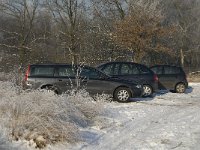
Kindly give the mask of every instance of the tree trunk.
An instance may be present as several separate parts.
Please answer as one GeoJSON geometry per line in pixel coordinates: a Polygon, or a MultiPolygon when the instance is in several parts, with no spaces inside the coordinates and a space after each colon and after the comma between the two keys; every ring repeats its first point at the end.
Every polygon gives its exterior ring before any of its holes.
{"type": "Polygon", "coordinates": [[[180,49],[180,59],[181,67],[184,67],[184,56],[183,51],[184,50],[180,49]]]}

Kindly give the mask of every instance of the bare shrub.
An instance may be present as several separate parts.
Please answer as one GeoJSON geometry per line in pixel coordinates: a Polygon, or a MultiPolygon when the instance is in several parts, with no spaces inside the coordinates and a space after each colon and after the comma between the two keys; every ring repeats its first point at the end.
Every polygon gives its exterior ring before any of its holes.
{"type": "Polygon", "coordinates": [[[0,72],[0,81],[10,81],[16,85],[19,86],[21,86],[23,79],[23,77],[22,72],[21,74],[19,70],[16,66],[14,70],[13,68],[13,71],[8,73],[2,72],[0,72]]]}
{"type": "Polygon", "coordinates": [[[105,93],[101,94],[98,94],[94,96],[95,101],[102,102],[109,102],[113,101],[113,96],[109,94],[103,94],[105,93]]]}
{"type": "Polygon", "coordinates": [[[11,74],[2,72],[0,72],[0,81],[7,81],[11,80],[12,76],[11,78],[11,74]]]}
{"type": "Polygon", "coordinates": [[[98,100],[99,101],[95,101],[95,99],[88,95],[90,94],[84,90],[78,90],[77,92],[75,91],[71,91],[67,96],[66,94],[67,99],[69,99],[71,103],[73,103],[74,107],[75,105],[77,109],[81,111],[82,115],[83,113],[85,117],[86,116],[87,119],[91,119],[100,114],[101,110],[102,112],[103,105],[102,101],[98,100]]]}
{"type": "Polygon", "coordinates": [[[71,143],[79,140],[78,127],[86,127],[91,120],[91,119],[100,114],[102,106],[102,102],[98,102],[91,98],[86,91],[82,90],[76,92],[72,91],[70,94],[66,94],[59,96],[53,94],[55,93],[47,92],[36,91],[24,92],[18,92],[17,87],[15,87],[13,83],[0,81],[0,116],[1,122],[9,131],[14,140],[23,139],[30,141],[34,141],[36,143],[37,147],[42,148],[46,146],[46,144],[59,142],[60,141],[66,141],[71,143]]]}

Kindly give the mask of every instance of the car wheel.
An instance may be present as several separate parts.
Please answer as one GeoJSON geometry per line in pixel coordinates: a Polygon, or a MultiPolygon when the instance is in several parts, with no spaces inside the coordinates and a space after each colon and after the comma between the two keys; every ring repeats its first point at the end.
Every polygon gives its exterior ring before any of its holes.
{"type": "Polygon", "coordinates": [[[52,91],[56,94],[58,94],[58,91],[56,87],[54,86],[47,86],[41,89],[48,91],[46,92],[51,92],[52,91]]]}
{"type": "Polygon", "coordinates": [[[142,96],[145,97],[151,96],[153,93],[152,87],[149,85],[143,85],[143,92],[142,96]]]}
{"type": "Polygon", "coordinates": [[[125,87],[121,87],[117,89],[116,90],[114,94],[114,99],[118,101],[119,102],[128,102],[130,97],[131,97],[131,93],[129,89],[125,87]]]}
{"type": "Polygon", "coordinates": [[[184,93],[186,89],[186,87],[184,83],[178,83],[175,88],[175,92],[178,93],[184,93]]]}

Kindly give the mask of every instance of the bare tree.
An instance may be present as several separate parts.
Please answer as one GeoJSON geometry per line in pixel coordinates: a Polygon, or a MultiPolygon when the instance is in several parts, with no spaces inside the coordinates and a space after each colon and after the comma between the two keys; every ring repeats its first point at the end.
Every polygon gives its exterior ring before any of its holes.
{"type": "Polygon", "coordinates": [[[38,5],[39,4],[38,0],[29,0],[31,1],[25,0],[18,0],[13,1],[9,0],[10,1],[4,1],[0,4],[2,13],[6,16],[8,17],[16,23],[15,25],[12,25],[12,28],[2,27],[1,26],[0,30],[3,34],[7,36],[4,40],[0,45],[1,46],[14,49],[18,51],[20,65],[24,65],[25,64],[27,59],[26,59],[28,54],[32,49],[30,45],[35,41],[36,41],[35,37],[32,36],[32,33],[34,25],[34,21],[36,16],[38,5]]]}
{"type": "Polygon", "coordinates": [[[197,0],[189,0],[191,1],[183,0],[173,0],[171,1],[162,1],[162,5],[161,5],[163,13],[167,16],[165,22],[168,24],[176,23],[179,31],[177,35],[176,36],[176,47],[178,50],[179,61],[181,66],[183,66],[186,64],[188,65],[190,62],[189,58],[191,54],[192,53],[199,50],[199,46],[200,44],[198,38],[199,40],[199,27],[200,21],[199,17],[200,13],[200,2],[197,0]]]}
{"type": "Polygon", "coordinates": [[[80,24],[81,12],[84,5],[84,1],[82,0],[81,1],[77,0],[49,0],[51,1],[47,1],[47,3],[51,12],[54,17],[54,19],[56,22],[59,28],[57,29],[59,38],[61,38],[64,49],[66,50],[65,53],[69,53],[71,58],[71,60],[74,64],[75,63],[79,62],[80,54],[80,45],[79,40],[80,40],[78,35],[80,24]]]}

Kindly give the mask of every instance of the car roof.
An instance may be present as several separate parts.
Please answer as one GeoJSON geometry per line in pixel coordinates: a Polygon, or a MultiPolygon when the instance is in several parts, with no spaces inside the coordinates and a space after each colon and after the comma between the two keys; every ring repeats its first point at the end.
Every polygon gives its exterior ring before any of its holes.
{"type": "Polygon", "coordinates": [[[55,65],[70,65],[72,64],[62,63],[37,63],[35,64],[31,64],[31,66],[38,66],[36,65],[41,66],[55,65]]]}
{"type": "MultiPolygon", "coordinates": [[[[72,66],[72,64],[62,63],[43,63],[45,64],[41,63],[37,63],[39,64],[30,64],[30,66],[72,66]]],[[[87,68],[93,68],[101,72],[103,72],[97,68],[86,65],[73,65],[76,66],[81,66],[87,68]]]]}
{"type": "Polygon", "coordinates": [[[136,62],[122,61],[112,61],[110,62],[102,63],[96,66],[97,67],[98,67],[109,64],[120,63],[126,63],[129,64],[127,63],[133,64],[145,66],[144,64],[136,63],[136,62]]]}
{"type": "Polygon", "coordinates": [[[162,67],[174,67],[181,68],[181,66],[171,65],[154,65],[149,68],[157,67],[161,66],[162,67]]]}

